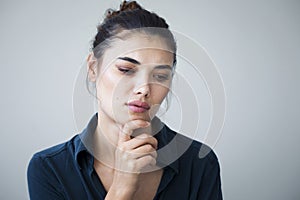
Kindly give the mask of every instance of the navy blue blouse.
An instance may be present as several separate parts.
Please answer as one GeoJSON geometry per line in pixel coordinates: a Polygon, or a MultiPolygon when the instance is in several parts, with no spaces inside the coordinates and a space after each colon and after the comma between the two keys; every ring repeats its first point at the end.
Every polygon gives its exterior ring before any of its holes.
{"type": "MultiPolygon", "coordinates": [[[[31,200],[98,200],[105,199],[107,192],[101,182],[93,166],[94,158],[90,152],[93,151],[85,145],[90,141],[95,131],[99,119],[96,113],[81,134],[75,136],[67,142],[63,143],[34,154],[29,163],[27,174],[29,192],[31,200]]],[[[221,200],[222,198],[220,175],[220,169],[217,157],[212,150],[208,147],[171,130],[164,124],[162,130],[155,136],[158,141],[158,152],[157,163],[163,167],[163,175],[154,199],[158,200],[162,199],[167,200],[221,200]],[[200,149],[203,155],[199,154],[200,149]]]]}

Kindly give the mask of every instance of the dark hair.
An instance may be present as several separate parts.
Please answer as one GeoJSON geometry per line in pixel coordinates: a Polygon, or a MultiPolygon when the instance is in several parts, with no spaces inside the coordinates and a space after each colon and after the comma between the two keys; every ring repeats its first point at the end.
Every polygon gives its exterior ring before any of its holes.
{"type": "Polygon", "coordinates": [[[169,26],[164,19],[158,16],[158,15],[143,8],[135,1],[123,1],[120,6],[119,10],[108,9],[104,20],[101,24],[97,26],[97,33],[93,42],[92,49],[95,57],[100,58],[104,51],[107,46],[109,46],[109,39],[113,38],[117,34],[124,30],[131,30],[143,28],[148,28],[141,30],[151,35],[158,35],[165,39],[165,41],[170,48],[172,49],[174,57],[173,61],[173,65],[176,66],[176,43],[173,35],[169,29],[168,30],[169,26]]]}

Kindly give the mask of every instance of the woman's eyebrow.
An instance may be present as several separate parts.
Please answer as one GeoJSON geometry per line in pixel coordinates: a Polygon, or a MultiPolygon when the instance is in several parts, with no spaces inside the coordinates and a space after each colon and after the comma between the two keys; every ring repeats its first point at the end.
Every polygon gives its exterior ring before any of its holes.
{"type": "Polygon", "coordinates": [[[169,65],[159,65],[154,67],[156,68],[154,69],[168,69],[172,71],[172,67],[169,65]]]}
{"type": "Polygon", "coordinates": [[[118,59],[124,60],[130,62],[134,64],[140,65],[141,63],[138,61],[132,58],[128,57],[118,57],[118,59]]]}
{"type": "MultiPolygon", "coordinates": [[[[116,58],[119,59],[124,60],[130,62],[134,64],[140,65],[141,63],[138,61],[132,58],[128,57],[120,57],[116,58]]],[[[154,69],[167,69],[172,70],[172,67],[169,65],[159,65],[154,67],[156,68],[154,69]]]]}

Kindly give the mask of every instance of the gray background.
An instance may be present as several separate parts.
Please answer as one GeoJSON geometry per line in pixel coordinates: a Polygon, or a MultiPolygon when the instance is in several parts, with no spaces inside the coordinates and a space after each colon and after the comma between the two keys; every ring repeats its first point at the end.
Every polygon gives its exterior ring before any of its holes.
{"type": "MultiPolygon", "coordinates": [[[[234,200],[247,199],[275,200],[280,199],[295,200],[300,198],[300,155],[299,95],[300,73],[300,1],[296,0],[233,0],[221,1],[209,0],[178,1],[140,0],[142,5],[166,18],[172,29],[184,33],[203,45],[218,67],[223,78],[227,96],[227,116],[222,135],[215,148],[221,164],[224,199],[234,200]]],[[[67,140],[77,133],[76,126],[73,120],[72,101],[73,85],[78,72],[89,49],[89,43],[96,31],[95,27],[101,18],[105,9],[111,7],[116,8],[121,1],[25,0],[0,0],[0,61],[1,113],[0,121],[1,145],[0,199],[28,199],[26,180],[26,168],[29,160],[33,153],[39,150],[67,140]]]]}

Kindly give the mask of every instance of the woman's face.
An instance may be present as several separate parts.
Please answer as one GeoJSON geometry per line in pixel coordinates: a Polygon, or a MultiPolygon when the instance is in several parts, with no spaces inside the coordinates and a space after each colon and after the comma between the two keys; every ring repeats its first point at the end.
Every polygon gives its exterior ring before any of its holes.
{"type": "Polygon", "coordinates": [[[114,41],[110,47],[106,49],[97,69],[97,73],[96,84],[99,109],[99,116],[108,118],[108,119],[118,123],[123,124],[131,120],[140,119],[150,121],[154,116],[158,110],[159,106],[167,95],[172,81],[173,54],[165,43],[163,39],[158,36],[152,36],[150,37],[140,33],[135,33],[131,36],[125,38],[127,39],[114,41]]]}

